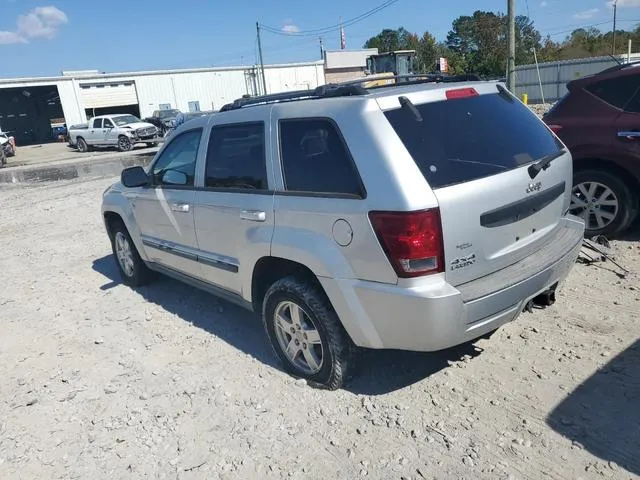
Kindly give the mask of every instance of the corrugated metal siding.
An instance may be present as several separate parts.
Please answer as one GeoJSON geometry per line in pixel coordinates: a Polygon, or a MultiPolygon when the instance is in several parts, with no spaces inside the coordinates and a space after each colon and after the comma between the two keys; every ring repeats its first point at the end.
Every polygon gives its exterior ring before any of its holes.
{"type": "MultiPolygon", "coordinates": [[[[585,76],[594,74],[617,64],[611,57],[596,57],[591,58],[553,62],[539,63],[540,77],[544,94],[544,100],[548,103],[552,103],[563,97],[567,93],[566,84],[570,81],[585,76]]],[[[529,103],[540,103],[542,99],[538,77],[538,72],[535,65],[524,65],[516,68],[516,94],[520,96],[527,92],[529,99],[529,103]]],[[[631,55],[631,61],[640,61],[640,52],[631,55]]],[[[626,57],[619,57],[620,61],[626,62],[626,57]]]]}

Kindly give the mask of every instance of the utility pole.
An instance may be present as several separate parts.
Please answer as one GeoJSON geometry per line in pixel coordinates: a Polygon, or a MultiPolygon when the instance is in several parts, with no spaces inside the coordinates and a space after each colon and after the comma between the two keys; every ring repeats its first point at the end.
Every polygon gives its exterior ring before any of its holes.
{"type": "Polygon", "coordinates": [[[325,59],[324,58],[324,48],[323,41],[322,37],[319,37],[319,41],[320,49],[321,60],[325,59]]]}
{"type": "Polygon", "coordinates": [[[615,55],[616,47],[616,30],[617,10],[617,0],[614,0],[613,3],[614,14],[613,21],[613,36],[612,51],[612,55],[615,55]]]}
{"type": "Polygon", "coordinates": [[[511,93],[515,93],[515,0],[508,0],[508,52],[507,75],[507,87],[511,93]]]}
{"type": "Polygon", "coordinates": [[[267,88],[265,72],[262,50],[261,41],[259,22],[256,22],[257,37],[259,54],[260,65],[263,87],[265,96],[267,93],[267,88]]]}

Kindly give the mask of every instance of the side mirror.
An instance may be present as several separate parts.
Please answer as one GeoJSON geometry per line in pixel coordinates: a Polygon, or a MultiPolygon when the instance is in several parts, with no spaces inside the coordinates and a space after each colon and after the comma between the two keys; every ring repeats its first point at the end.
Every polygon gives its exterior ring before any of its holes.
{"type": "Polygon", "coordinates": [[[147,174],[144,169],[140,166],[135,166],[124,169],[121,173],[121,182],[125,187],[130,188],[145,186],[149,184],[149,178],[147,174]]]}
{"type": "Polygon", "coordinates": [[[188,184],[188,178],[186,174],[182,172],[175,170],[169,170],[164,173],[162,179],[162,183],[166,185],[174,185],[183,186],[188,184]]]}

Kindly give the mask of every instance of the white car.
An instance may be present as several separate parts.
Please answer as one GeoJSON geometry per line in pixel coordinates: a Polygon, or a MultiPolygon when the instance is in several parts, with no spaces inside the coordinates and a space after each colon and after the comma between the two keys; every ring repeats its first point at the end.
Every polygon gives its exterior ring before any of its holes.
{"type": "Polygon", "coordinates": [[[117,147],[119,151],[130,151],[136,143],[145,143],[150,147],[156,146],[159,141],[159,132],[155,126],[129,114],[111,115],[98,116],[91,119],[88,124],[72,126],[69,130],[69,144],[76,147],[81,152],[86,152],[92,147],[117,147]]]}

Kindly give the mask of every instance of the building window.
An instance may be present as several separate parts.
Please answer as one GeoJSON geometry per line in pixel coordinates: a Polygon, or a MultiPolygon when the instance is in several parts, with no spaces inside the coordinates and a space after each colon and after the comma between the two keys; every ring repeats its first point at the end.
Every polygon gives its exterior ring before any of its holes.
{"type": "Polygon", "coordinates": [[[170,103],[166,103],[164,104],[159,104],[159,110],[163,111],[165,110],[169,110],[171,109],[171,105],[170,103]]]}
{"type": "Polygon", "coordinates": [[[192,101],[188,102],[188,108],[189,112],[194,113],[200,112],[200,106],[199,101],[192,101]]]}

